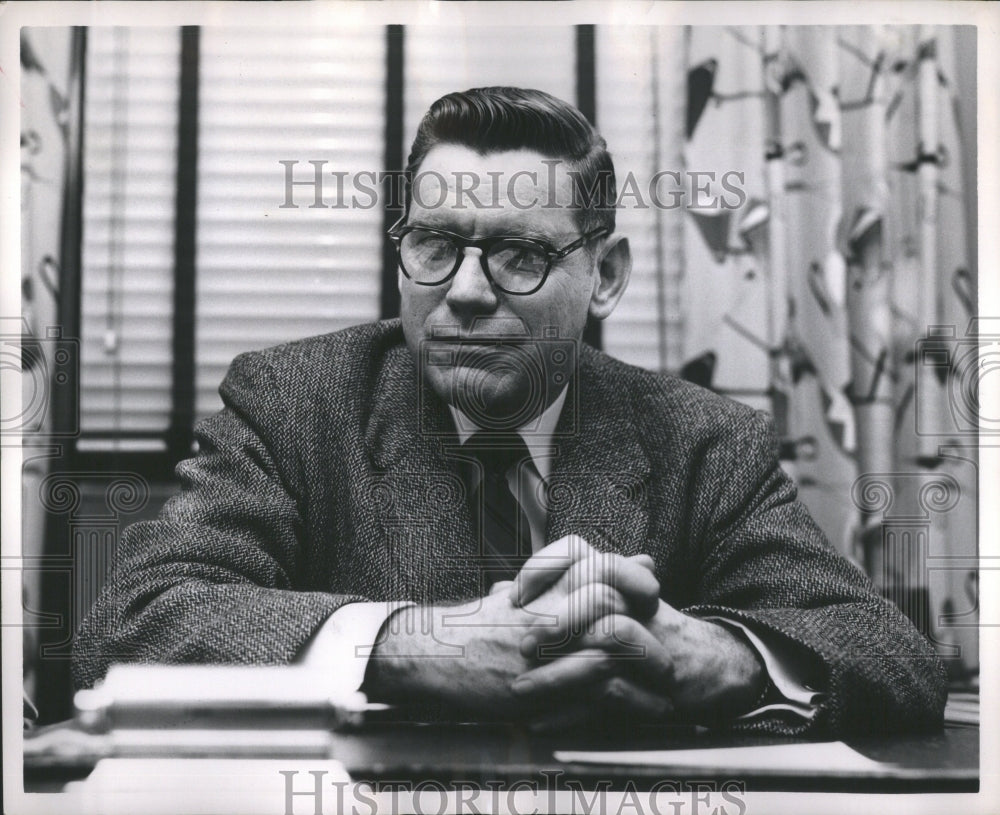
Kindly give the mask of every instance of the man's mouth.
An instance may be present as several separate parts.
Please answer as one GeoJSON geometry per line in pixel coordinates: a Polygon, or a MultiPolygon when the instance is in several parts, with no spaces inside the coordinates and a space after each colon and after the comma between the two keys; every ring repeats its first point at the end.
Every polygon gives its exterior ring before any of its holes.
{"type": "Polygon", "coordinates": [[[434,326],[431,330],[430,341],[437,342],[490,345],[501,344],[523,344],[532,340],[531,334],[521,319],[513,318],[477,317],[467,326],[456,324],[434,326]]]}
{"type": "Polygon", "coordinates": [[[520,336],[499,336],[472,335],[454,338],[434,338],[428,342],[436,347],[439,343],[442,347],[451,348],[455,347],[464,348],[473,348],[480,347],[484,348],[509,346],[518,347],[534,344],[533,338],[520,336]]]}
{"type": "Polygon", "coordinates": [[[485,364],[496,363],[502,359],[523,358],[526,354],[533,358],[537,355],[533,350],[536,344],[533,338],[521,336],[490,336],[476,335],[442,339],[436,338],[427,342],[427,347],[433,355],[442,354],[455,365],[462,366],[480,367],[485,364]]]}

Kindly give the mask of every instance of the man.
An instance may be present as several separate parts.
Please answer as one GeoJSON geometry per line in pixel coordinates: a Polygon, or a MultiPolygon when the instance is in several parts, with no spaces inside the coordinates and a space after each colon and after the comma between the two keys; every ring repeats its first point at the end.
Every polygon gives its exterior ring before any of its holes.
{"type": "Polygon", "coordinates": [[[221,387],[225,409],[199,426],[199,455],[177,467],[184,489],[154,522],[134,525],[122,537],[116,570],[77,639],[74,665],[77,684],[90,686],[115,661],[296,663],[328,668],[331,686],[364,689],[372,699],[428,704],[463,718],[509,717],[552,728],[638,715],[645,721],[690,721],[785,733],[939,727],[944,703],[943,672],[932,650],[902,615],[826,543],[779,467],[769,419],[687,383],[627,366],[580,343],[586,321],[608,317],[627,286],[631,265],[627,239],[615,231],[613,166],[603,141],[578,110],[540,91],[487,87],[444,97],[425,116],[411,150],[406,215],[391,233],[400,255],[401,318],[238,357],[221,387]]]}

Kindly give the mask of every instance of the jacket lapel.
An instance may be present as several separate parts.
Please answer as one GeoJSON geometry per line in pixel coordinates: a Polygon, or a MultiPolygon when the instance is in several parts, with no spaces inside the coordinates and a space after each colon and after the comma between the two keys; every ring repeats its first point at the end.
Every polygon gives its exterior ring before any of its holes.
{"type": "Polygon", "coordinates": [[[416,370],[407,348],[398,348],[390,354],[380,374],[375,405],[366,434],[366,443],[375,474],[374,511],[388,547],[393,575],[390,592],[420,602],[460,599],[478,595],[480,578],[471,563],[475,552],[470,511],[457,460],[450,454],[459,446],[448,408],[427,388],[418,388],[416,370]]]}
{"type": "Polygon", "coordinates": [[[546,542],[552,542],[568,534],[581,534],[594,548],[630,556],[647,550],[649,460],[640,441],[640,436],[630,414],[622,408],[622,395],[603,379],[593,358],[597,352],[583,346],[579,373],[571,387],[553,440],[555,454],[548,492],[549,506],[546,542]]]}
{"type": "MultiPolygon", "coordinates": [[[[480,578],[473,564],[477,553],[465,486],[455,453],[459,446],[449,411],[433,392],[418,385],[416,368],[406,347],[401,347],[389,353],[375,386],[378,393],[366,432],[366,444],[373,467],[373,482],[367,491],[390,563],[389,591],[396,597],[407,597],[419,602],[463,599],[481,594],[480,578]]],[[[582,535],[594,548],[630,556],[647,550],[649,461],[630,413],[621,408],[621,394],[603,380],[591,349],[584,350],[578,375],[572,383],[552,443],[553,463],[548,482],[547,543],[571,533],[582,535]]]]}

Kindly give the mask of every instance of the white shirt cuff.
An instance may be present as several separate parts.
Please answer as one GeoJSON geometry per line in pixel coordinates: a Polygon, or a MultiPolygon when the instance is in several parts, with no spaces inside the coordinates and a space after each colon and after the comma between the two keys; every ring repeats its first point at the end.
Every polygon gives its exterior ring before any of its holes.
{"type": "Polygon", "coordinates": [[[823,697],[822,693],[807,685],[801,677],[801,671],[794,656],[783,642],[776,638],[765,644],[760,636],[741,623],[728,618],[716,617],[707,617],[706,619],[739,629],[757,652],[773,685],[781,695],[783,699],[762,706],[737,718],[750,719],[769,711],[783,710],[793,712],[809,720],[814,716],[823,697]]]}
{"type": "Polygon", "coordinates": [[[402,602],[356,602],[342,606],[327,618],[301,650],[295,660],[295,664],[322,671],[331,677],[334,691],[347,694],[359,691],[363,683],[369,659],[382,625],[395,611],[415,604],[402,602]]]}

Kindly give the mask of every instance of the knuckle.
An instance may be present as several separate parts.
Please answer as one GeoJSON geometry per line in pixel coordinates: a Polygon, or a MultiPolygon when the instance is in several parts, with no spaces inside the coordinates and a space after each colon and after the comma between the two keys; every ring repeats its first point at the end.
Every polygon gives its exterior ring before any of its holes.
{"type": "Polygon", "coordinates": [[[620,649],[631,650],[638,646],[645,650],[643,645],[644,639],[642,626],[632,618],[624,615],[614,615],[611,626],[610,635],[615,645],[620,649]]]}
{"type": "Polygon", "coordinates": [[[590,550],[586,555],[579,560],[574,571],[574,578],[578,585],[593,584],[599,581],[594,579],[599,573],[599,553],[590,550]]]}
{"type": "Polygon", "coordinates": [[[609,637],[613,631],[613,615],[606,614],[598,617],[592,622],[587,631],[588,641],[594,648],[605,648],[609,637]]]}
{"type": "Polygon", "coordinates": [[[613,615],[623,615],[627,610],[628,604],[624,596],[618,591],[612,590],[609,594],[609,600],[607,606],[607,612],[613,615]]]}
{"type": "Polygon", "coordinates": [[[660,586],[659,580],[652,572],[639,566],[635,571],[636,581],[639,585],[641,590],[647,592],[654,592],[658,593],[660,586]]]}
{"type": "Polygon", "coordinates": [[[636,623],[632,618],[622,614],[610,615],[610,621],[612,629],[617,636],[629,636],[635,634],[636,623]]]}
{"type": "Polygon", "coordinates": [[[597,582],[616,588],[618,584],[618,570],[615,559],[619,556],[612,553],[597,553],[594,559],[592,574],[592,579],[597,582]]]}
{"type": "Polygon", "coordinates": [[[606,653],[602,653],[593,656],[593,670],[597,677],[606,679],[613,676],[614,666],[613,662],[606,653]]]}
{"type": "Polygon", "coordinates": [[[597,590],[597,594],[599,601],[599,607],[606,612],[618,609],[618,602],[619,593],[610,586],[603,584],[598,584],[597,590]]]}
{"type": "Polygon", "coordinates": [[[623,557],[616,553],[606,553],[603,557],[601,562],[602,578],[608,584],[616,587],[621,583],[625,561],[623,557]]]}
{"type": "Polygon", "coordinates": [[[642,590],[648,599],[658,600],[661,588],[660,583],[654,575],[647,571],[643,570],[644,574],[640,577],[643,584],[642,590]]]}
{"type": "Polygon", "coordinates": [[[571,554],[579,559],[587,556],[592,550],[586,539],[579,535],[573,534],[567,536],[568,548],[571,554]]]}
{"type": "Polygon", "coordinates": [[[614,676],[607,679],[603,684],[602,695],[605,700],[615,702],[620,702],[627,698],[628,694],[628,688],[626,682],[620,677],[614,676]]]}

